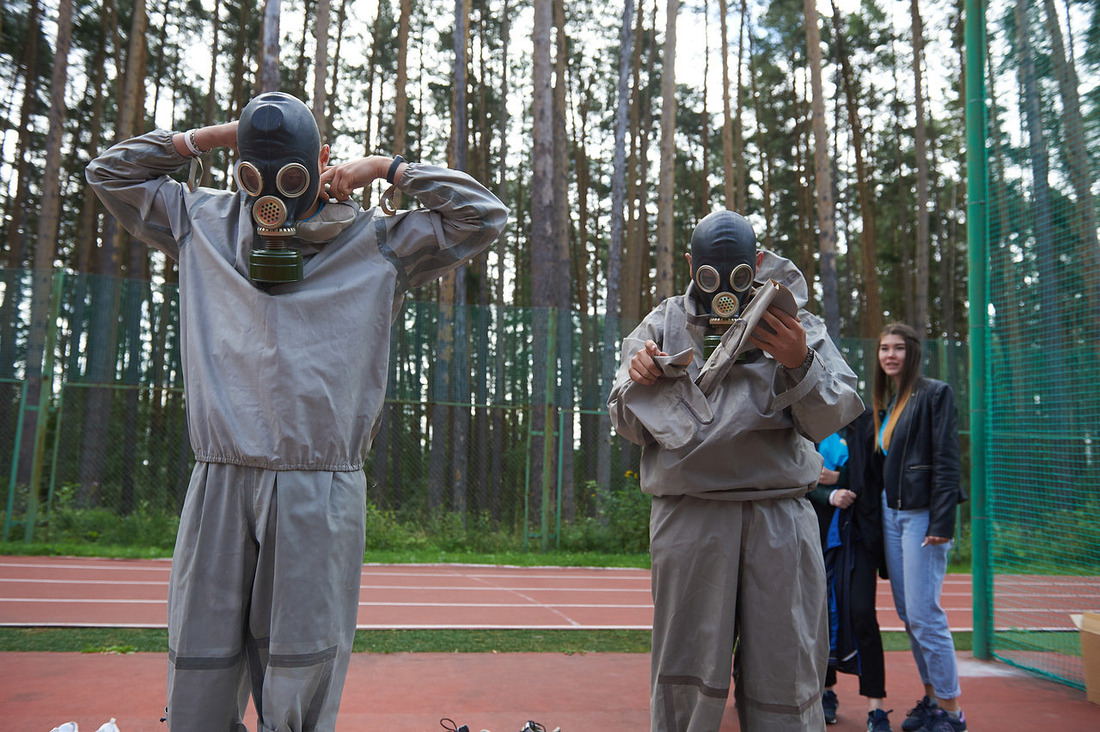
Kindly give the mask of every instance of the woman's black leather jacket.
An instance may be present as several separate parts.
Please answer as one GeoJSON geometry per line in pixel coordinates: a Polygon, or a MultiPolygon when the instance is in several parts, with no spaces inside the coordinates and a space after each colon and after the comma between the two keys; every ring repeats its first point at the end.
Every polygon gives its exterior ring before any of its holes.
{"type": "Polygon", "coordinates": [[[914,390],[894,429],[882,467],[884,489],[888,506],[898,510],[930,509],[929,536],[954,537],[956,505],[968,498],[960,485],[960,455],[956,406],[953,390],[944,382],[922,376],[914,386],[914,390]]]}

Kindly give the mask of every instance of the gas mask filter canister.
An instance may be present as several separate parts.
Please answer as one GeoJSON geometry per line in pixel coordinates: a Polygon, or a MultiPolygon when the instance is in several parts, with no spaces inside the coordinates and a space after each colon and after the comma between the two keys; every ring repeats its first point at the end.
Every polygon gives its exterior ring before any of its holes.
{"type": "Polygon", "coordinates": [[[724,210],[709,214],[697,224],[691,238],[691,256],[693,271],[693,284],[691,292],[700,313],[709,316],[710,331],[704,338],[704,357],[708,358],[725,332],[742,311],[750,298],[755,277],[756,251],[756,238],[751,226],[746,219],[735,212],[724,210]]]}
{"type": "Polygon", "coordinates": [[[278,283],[299,281],[304,276],[301,252],[288,246],[296,232],[296,227],[316,201],[319,187],[318,164],[321,146],[319,131],[311,111],[299,99],[280,92],[270,92],[256,96],[243,110],[237,129],[237,140],[240,159],[234,170],[237,186],[248,196],[256,234],[262,246],[252,248],[249,257],[249,277],[257,283],[278,283]]]}

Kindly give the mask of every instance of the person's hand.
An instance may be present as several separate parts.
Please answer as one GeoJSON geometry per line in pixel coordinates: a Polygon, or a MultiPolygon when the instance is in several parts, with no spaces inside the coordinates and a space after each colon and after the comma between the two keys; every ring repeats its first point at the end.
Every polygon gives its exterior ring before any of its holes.
{"type": "MultiPolygon", "coordinates": [[[[348,200],[355,190],[369,185],[379,179],[385,180],[394,159],[387,156],[372,155],[361,159],[334,165],[325,165],[320,176],[320,197],[326,201],[333,199],[340,201],[348,200]]],[[[406,165],[403,161],[395,173],[394,180],[399,181],[406,165]]]]}
{"type": "Polygon", "coordinates": [[[829,502],[835,506],[844,509],[849,508],[855,501],[857,494],[852,491],[845,489],[837,489],[830,495],[829,502]]]}
{"type": "Polygon", "coordinates": [[[749,336],[750,343],[771,355],[781,364],[789,369],[794,369],[802,364],[807,354],[806,333],[798,318],[790,315],[775,306],[769,306],[757,326],[749,336]],[[765,324],[775,332],[770,334],[765,324]]]}
{"type": "Polygon", "coordinates": [[[667,355],[651,340],[646,340],[644,348],[640,349],[631,359],[629,371],[630,378],[637,383],[647,385],[653,385],[663,374],[663,373],[652,357],[659,355],[667,355]]]}
{"type": "Polygon", "coordinates": [[[370,184],[377,179],[385,177],[392,158],[380,156],[371,156],[335,165],[326,165],[320,176],[320,197],[325,200],[345,201],[349,199],[354,191],[370,184]]]}
{"type": "Polygon", "coordinates": [[[826,485],[835,485],[839,479],[840,474],[839,471],[833,470],[823,467],[822,467],[819,479],[819,484],[826,485]]]}
{"type": "Polygon", "coordinates": [[[952,539],[949,537],[941,537],[928,535],[924,539],[922,546],[933,545],[939,545],[948,543],[952,539]]]}

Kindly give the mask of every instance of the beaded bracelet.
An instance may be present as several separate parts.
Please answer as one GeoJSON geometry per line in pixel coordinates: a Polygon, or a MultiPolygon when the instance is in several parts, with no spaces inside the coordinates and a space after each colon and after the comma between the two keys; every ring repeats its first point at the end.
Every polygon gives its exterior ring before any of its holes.
{"type": "Polygon", "coordinates": [[[197,131],[193,128],[184,133],[184,139],[185,145],[194,157],[199,157],[208,152],[201,149],[198,146],[195,137],[197,131]]]}

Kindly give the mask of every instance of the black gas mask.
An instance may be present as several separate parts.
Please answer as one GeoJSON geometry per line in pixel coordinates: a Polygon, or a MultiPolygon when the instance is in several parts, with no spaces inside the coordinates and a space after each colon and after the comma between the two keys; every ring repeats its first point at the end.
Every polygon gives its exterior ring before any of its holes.
{"type": "Polygon", "coordinates": [[[312,113],[306,105],[296,98],[282,92],[267,92],[252,99],[242,112],[237,129],[237,142],[240,159],[235,168],[236,185],[248,196],[259,246],[254,245],[249,257],[249,277],[257,283],[293,282],[303,279],[302,253],[288,245],[296,233],[296,227],[316,201],[319,188],[319,158],[321,146],[319,130],[312,113]]]}
{"type": "Polygon", "coordinates": [[[700,314],[708,316],[711,330],[705,338],[705,352],[712,350],[749,301],[755,276],[757,251],[754,230],[745,218],[731,211],[724,210],[709,214],[697,224],[691,238],[691,263],[693,271],[693,283],[690,291],[700,314]]]}

